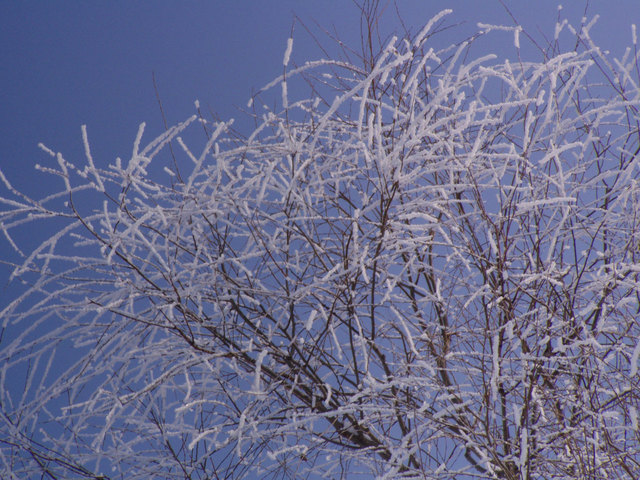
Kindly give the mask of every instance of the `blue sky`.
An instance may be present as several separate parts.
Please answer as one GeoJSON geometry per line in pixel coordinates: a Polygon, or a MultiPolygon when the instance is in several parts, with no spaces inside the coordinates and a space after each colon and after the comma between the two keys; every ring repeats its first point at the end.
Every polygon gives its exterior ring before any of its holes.
{"type": "MultiPolygon", "coordinates": [[[[326,46],[332,46],[321,27],[333,32],[346,43],[357,49],[360,41],[359,13],[351,0],[212,0],[208,1],[122,0],[42,0],[24,1],[0,0],[0,168],[15,187],[37,198],[62,185],[34,169],[36,164],[51,161],[37,146],[40,141],[72,162],[85,164],[80,125],[87,125],[94,161],[103,167],[118,156],[128,158],[140,122],[147,122],[147,141],[164,131],[153,82],[154,74],[169,125],[193,115],[195,99],[199,101],[206,116],[210,110],[223,119],[242,117],[238,109],[244,107],[251,94],[282,72],[282,57],[293,25],[295,42],[292,60],[298,63],[323,57],[305,26],[326,46]]],[[[457,42],[476,29],[476,23],[514,24],[500,0],[397,0],[399,12],[407,27],[415,33],[435,14],[446,7],[455,10],[447,22],[463,24],[440,35],[441,43],[457,42]]],[[[595,0],[590,2],[586,16],[602,15],[593,33],[601,45],[619,55],[631,43],[631,23],[640,24],[640,0],[595,0]]],[[[553,35],[558,2],[546,0],[502,0],[513,15],[539,40],[553,35]]],[[[5,284],[11,269],[1,261],[18,261],[4,238],[0,237],[0,311],[21,286],[5,284]]],[[[585,0],[566,0],[562,13],[577,25],[585,12],[585,0]]],[[[500,51],[513,49],[513,34],[496,33],[485,47],[500,51]]],[[[391,1],[381,25],[383,32],[401,31],[401,25],[391,1]]],[[[48,237],[44,228],[38,232],[28,231],[22,239],[36,243],[48,237]]],[[[249,123],[240,121],[236,123],[243,130],[249,123]]],[[[0,197],[8,194],[0,183],[0,197]]]]}
{"type": "MultiPolygon", "coordinates": [[[[295,29],[293,61],[301,62],[323,56],[303,26],[304,22],[325,45],[332,45],[317,24],[334,32],[348,44],[358,47],[360,35],[358,11],[351,0],[193,1],[60,1],[0,1],[0,168],[17,188],[35,196],[51,187],[50,178],[33,170],[36,163],[46,163],[48,157],[37,148],[39,141],[73,161],[84,163],[80,126],[86,123],[95,161],[101,165],[129,154],[139,124],[146,121],[148,140],[162,132],[163,126],[152,79],[154,73],[169,125],[182,120],[194,113],[194,101],[198,98],[205,112],[213,111],[223,119],[241,116],[237,108],[245,106],[250,94],[281,73],[283,52],[293,24],[295,29]],[[296,14],[303,22],[293,21],[296,14]]],[[[499,0],[398,0],[397,5],[406,26],[415,32],[434,14],[446,7],[454,10],[450,23],[464,22],[460,27],[442,34],[442,40],[459,41],[463,32],[476,31],[476,22],[512,24],[511,20],[499,0]]],[[[638,0],[603,0],[590,2],[587,15],[601,14],[595,33],[605,47],[618,52],[631,43],[631,23],[640,24],[638,0]]],[[[553,34],[558,2],[545,0],[529,1],[503,0],[511,11],[534,35],[553,34]]],[[[575,23],[583,16],[585,1],[567,1],[563,13],[575,23]]],[[[383,32],[400,31],[400,24],[392,2],[383,18],[383,32]]],[[[496,34],[494,48],[512,45],[512,36],[496,34]]],[[[10,270],[0,266],[2,282],[10,270]]],[[[7,252],[8,245],[0,239],[0,251],[7,252]]]]}

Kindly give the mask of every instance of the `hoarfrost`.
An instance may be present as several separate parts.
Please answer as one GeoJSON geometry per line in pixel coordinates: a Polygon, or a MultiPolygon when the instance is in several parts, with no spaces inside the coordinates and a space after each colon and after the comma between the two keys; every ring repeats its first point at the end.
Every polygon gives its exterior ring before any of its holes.
{"type": "Polygon", "coordinates": [[[415,37],[391,38],[364,65],[324,59],[289,68],[293,40],[288,38],[281,75],[265,86],[281,104],[255,115],[256,129],[244,137],[231,130],[232,122],[204,122],[199,113],[148,141],[143,123],[135,136],[130,158],[101,165],[92,155],[86,127],[81,127],[85,158],[75,162],[42,145],[47,158],[37,171],[54,179],[58,192],[37,200],[23,194],[0,171],[0,228],[8,246],[23,255],[11,276],[25,282],[0,312],[0,477],[99,477],[102,470],[129,479],[184,477],[197,478],[424,478],[462,480],[535,476],[558,480],[586,472],[594,478],[640,478],[637,410],[640,406],[639,246],[640,208],[638,58],[629,47],[620,61],[597,48],[590,35],[593,21],[576,28],[559,18],[554,36],[576,34],[570,51],[553,42],[543,58],[524,58],[530,36],[521,27],[481,24],[477,35],[438,47],[446,9],[428,22],[415,37]],[[476,39],[496,29],[491,35],[513,35],[514,62],[476,49],[476,39]],[[49,229],[34,249],[28,243],[46,224],[49,229]],[[312,86],[310,98],[296,97],[300,84],[312,86]]]}

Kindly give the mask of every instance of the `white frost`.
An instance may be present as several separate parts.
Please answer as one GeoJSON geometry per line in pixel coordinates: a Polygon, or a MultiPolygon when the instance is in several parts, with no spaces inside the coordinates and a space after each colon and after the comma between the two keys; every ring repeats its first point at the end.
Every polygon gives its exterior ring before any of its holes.
{"type": "Polygon", "coordinates": [[[640,358],[640,341],[638,341],[635,348],[634,349],[630,362],[631,363],[630,368],[630,375],[631,377],[635,377],[637,375],[638,371],[638,362],[640,358]]]}
{"type": "Polygon", "coordinates": [[[520,32],[522,31],[522,27],[520,26],[519,26],[514,29],[514,45],[516,49],[520,49],[520,32]]]}
{"type": "Polygon", "coordinates": [[[256,365],[254,375],[254,379],[252,387],[252,393],[262,393],[261,376],[261,371],[263,362],[268,353],[268,349],[263,349],[258,356],[256,360],[256,365]]]}
{"type": "Polygon", "coordinates": [[[290,56],[292,52],[293,42],[293,37],[292,39],[291,37],[287,39],[287,45],[284,56],[283,61],[283,66],[287,66],[290,60],[290,56]]]}
{"type": "Polygon", "coordinates": [[[312,330],[314,320],[317,315],[317,310],[312,310],[305,324],[305,328],[308,332],[312,330]]]}

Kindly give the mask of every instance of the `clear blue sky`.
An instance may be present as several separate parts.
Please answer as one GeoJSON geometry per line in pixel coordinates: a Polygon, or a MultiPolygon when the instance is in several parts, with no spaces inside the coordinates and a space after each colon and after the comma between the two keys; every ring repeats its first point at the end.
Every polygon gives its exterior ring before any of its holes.
{"type": "MultiPolygon", "coordinates": [[[[87,124],[94,161],[103,167],[118,156],[128,159],[139,123],[147,122],[147,141],[164,130],[152,79],[154,73],[169,125],[185,119],[194,113],[194,101],[198,99],[206,115],[210,109],[223,119],[240,116],[237,107],[244,107],[251,94],[282,72],[282,58],[291,29],[295,25],[293,60],[298,63],[323,57],[302,24],[308,26],[325,45],[331,45],[317,25],[335,32],[344,42],[358,48],[360,36],[359,13],[351,0],[108,0],[0,0],[0,168],[17,188],[37,198],[54,188],[51,177],[35,171],[34,165],[51,161],[37,146],[40,141],[74,163],[85,164],[80,125],[87,124]],[[302,20],[294,23],[294,13],[302,20]]],[[[464,24],[441,35],[440,41],[454,42],[477,30],[476,23],[514,24],[500,0],[397,0],[398,10],[407,27],[414,33],[432,16],[446,7],[455,10],[447,22],[464,24]]],[[[594,32],[602,46],[620,55],[624,47],[631,44],[631,23],[637,24],[640,33],[640,0],[591,0],[586,16],[602,15],[594,32]]],[[[545,0],[503,0],[520,23],[539,39],[553,35],[558,1],[545,0]]],[[[6,282],[12,269],[1,261],[20,261],[0,235],[0,311],[22,288],[6,282]]],[[[587,5],[584,0],[565,0],[563,14],[577,25],[587,5]]],[[[392,0],[383,19],[382,32],[402,31],[392,0]]],[[[496,33],[489,48],[512,48],[513,35],[496,33]]],[[[27,231],[22,239],[36,244],[48,237],[48,231],[27,231]]],[[[8,194],[0,183],[0,197],[8,194]]]]}
{"type": "MultiPolygon", "coordinates": [[[[49,160],[37,147],[38,141],[63,154],[71,161],[84,162],[80,126],[87,124],[95,161],[104,166],[117,156],[128,156],[139,124],[147,121],[147,140],[164,130],[151,77],[154,73],[170,125],[194,114],[193,102],[198,98],[205,111],[212,110],[222,118],[238,117],[237,106],[244,106],[251,93],[281,73],[283,54],[295,14],[329,46],[317,24],[336,31],[343,40],[357,47],[360,37],[358,12],[351,0],[282,0],[140,1],[69,1],[0,1],[0,167],[15,186],[31,194],[50,188],[48,177],[33,170],[34,165],[49,160]]],[[[461,39],[461,31],[475,31],[477,22],[512,23],[499,0],[397,0],[399,10],[408,27],[415,32],[433,15],[445,7],[455,9],[449,22],[465,22],[461,29],[448,32],[452,41],[461,39]]],[[[604,46],[617,52],[631,42],[630,23],[640,24],[640,0],[591,0],[587,15],[602,14],[596,31],[604,46]]],[[[557,1],[504,0],[517,18],[532,32],[552,35],[557,11],[557,1]]],[[[301,24],[296,21],[293,59],[300,62],[322,56],[301,24]]],[[[585,1],[567,0],[563,13],[578,24],[585,7],[585,1]]],[[[392,2],[384,18],[383,31],[401,30],[392,2]]],[[[512,35],[495,36],[496,41],[512,42],[512,35]]],[[[0,282],[4,284],[8,269],[0,266],[0,282]]],[[[0,238],[0,253],[9,246],[0,238]]]]}

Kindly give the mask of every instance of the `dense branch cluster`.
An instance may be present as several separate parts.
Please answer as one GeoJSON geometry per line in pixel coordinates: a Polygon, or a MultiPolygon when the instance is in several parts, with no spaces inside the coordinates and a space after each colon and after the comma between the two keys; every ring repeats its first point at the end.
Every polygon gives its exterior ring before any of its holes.
{"type": "MultiPolygon", "coordinates": [[[[281,110],[256,112],[257,128],[248,138],[237,137],[228,124],[193,116],[143,147],[141,126],[129,161],[103,166],[93,161],[85,131],[86,161],[74,163],[49,150],[54,163],[41,169],[61,178],[64,190],[43,200],[33,200],[14,190],[6,179],[0,223],[5,239],[18,251],[14,233],[33,223],[50,223],[52,234],[14,272],[31,286],[2,311],[3,335],[0,345],[0,470],[2,478],[66,477],[222,479],[226,478],[631,479],[640,477],[640,377],[640,113],[638,53],[634,44],[620,60],[603,53],[591,40],[588,24],[574,30],[562,22],[540,61],[508,61],[492,55],[469,60],[473,39],[441,49],[431,48],[431,36],[444,22],[445,11],[412,37],[391,40],[364,65],[328,60],[290,67],[291,42],[284,57],[285,73],[271,84],[282,92],[281,110]],[[289,99],[289,84],[308,82],[309,98],[289,99]],[[562,52],[558,36],[574,35],[576,49],[562,52]],[[169,168],[170,142],[176,155],[169,168]]],[[[518,53],[520,28],[494,34],[484,25],[484,34],[512,35],[518,53]]]]}

